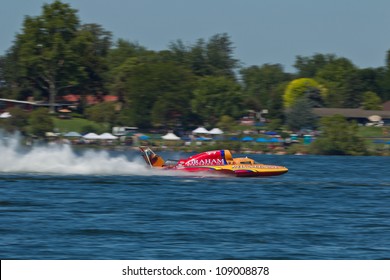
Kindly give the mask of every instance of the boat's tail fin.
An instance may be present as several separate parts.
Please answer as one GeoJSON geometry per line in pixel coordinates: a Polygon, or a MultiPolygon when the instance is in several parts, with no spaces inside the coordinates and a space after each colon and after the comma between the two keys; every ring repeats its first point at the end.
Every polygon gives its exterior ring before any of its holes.
{"type": "Polygon", "coordinates": [[[159,156],[155,153],[148,147],[139,147],[142,153],[142,155],[146,163],[151,167],[161,167],[163,166],[165,162],[163,158],[159,156]]]}

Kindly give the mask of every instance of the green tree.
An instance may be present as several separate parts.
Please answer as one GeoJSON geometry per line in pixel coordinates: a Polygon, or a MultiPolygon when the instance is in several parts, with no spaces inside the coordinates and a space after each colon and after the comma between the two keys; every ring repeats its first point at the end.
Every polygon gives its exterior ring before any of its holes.
{"type": "Polygon", "coordinates": [[[233,44],[231,41],[229,36],[225,33],[221,34],[217,34],[211,37],[206,46],[208,63],[210,66],[212,75],[234,77],[234,69],[238,67],[238,62],[233,56],[233,44]]]}
{"type": "Polygon", "coordinates": [[[170,60],[175,62],[176,63],[190,68],[191,67],[190,56],[190,48],[184,44],[182,40],[180,40],[180,39],[170,43],[168,48],[170,56],[169,57],[170,60]]]}
{"type": "Polygon", "coordinates": [[[100,123],[112,125],[114,125],[116,121],[116,112],[115,108],[116,104],[112,102],[103,102],[86,108],[85,112],[88,119],[95,122],[100,123]]]}
{"type": "MultiPolygon", "coordinates": [[[[175,93],[171,92],[167,92],[162,95],[158,97],[152,108],[151,113],[151,119],[153,126],[157,127],[161,127],[168,128],[172,129],[176,127],[186,127],[191,124],[195,120],[191,111],[189,100],[182,94],[175,93]]],[[[189,96],[190,92],[188,92],[186,96],[189,96]]]]}
{"type": "Polygon", "coordinates": [[[80,28],[75,39],[76,51],[80,56],[78,60],[79,67],[82,67],[85,74],[80,76],[79,83],[77,87],[79,92],[100,95],[105,91],[105,77],[108,70],[108,64],[107,59],[108,53],[112,44],[111,40],[112,34],[104,29],[98,24],[83,24],[80,28]]]}
{"type": "MultiPolygon", "coordinates": [[[[106,76],[106,85],[109,89],[111,93],[115,93],[118,97],[121,102],[125,102],[125,96],[128,90],[126,85],[132,74],[135,70],[134,68],[139,65],[148,61],[147,56],[153,56],[154,52],[148,50],[144,47],[136,43],[130,42],[119,38],[114,47],[109,52],[108,57],[107,55],[108,72],[106,76]]],[[[122,114],[126,112],[126,115],[129,115],[129,108],[125,106],[123,111],[121,113],[122,117],[128,122],[129,118],[122,114]]]]}
{"type": "Polygon", "coordinates": [[[22,85],[22,81],[20,71],[21,73],[20,67],[18,67],[17,62],[16,46],[14,45],[9,48],[3,56],[0,56],[0,97],[6,98],[15,99],[19,98],[19,93],[24,89],[24,85],[22,85]]]}
{"type": "Polygon", "coordinates": [[[285,108],[289,108],[294,105],[297,100],[302,97],[308,94],[310,94],[314,91],[319,91],[322,95],[324,91],[325,91],[316,80],[309,78],[300,78],[292,81],[288,84],[285,90],[285,92],[283,96],[284,106],[285,108]]]}
{"type": "Polygon", "coordinates": [[[11,117],[4,119],[0,119],[0,126],[4,129],[9,132],[14,132],[19,131],[26,134],[26,130],[28,125],[28,113],[22,109],[21,109],[17,107],[13,107],[15,108],[11,108],[7,111],[10,113],[11,117]]]}
{"type": "Polygon", "coordinates": [[[134,121],[132,117],[132,111],[130,107],[131,106],[122,106],[122,108],[117,113],[116,122],[116,126],[130,126],[134,125],[134,121]]]}
{"type": "Polygon", "coordinates": [[[378,95],[374,92],[368,91],[363,94],[363,100],[362,105],[363,109],[368,110],[382,110],[382,105],[381,107],[382,102],[378,95]]]}
{"type": "Polygon", "coordinates": [[[390,51],[389,49],[386,53],[386,63],[382,70],[382,75],[380,79],[380,83],[382,91],[381,92],[377,91],[373,91],[379,93],[382,100],[390,100],[390,51]]]}
{"type": "Polygon", "coordinates": [[[386,100],[387,99],[383,99],[385,94],[385,89],[382,85],[383,80],[385,75],[385,69],[384,67],[380,67],[378,68],[370,68],[358,69],[356,75],[361,85],[361,92],[364,92],[363,93],[368,91],[375,92],[382,100],[386,100]]]}
{"type": "Polygon", "coordinates": [[[76,37],[79,26],[79,20],[74,9],[70,8],[70,6],[59,1],[56,1],[51,4],[44,4],[42,15],[35,17],[26,17],[23,24],[23,32],[16,37],[15,50],[17,54],[19,66],[23,71],[23,76],[33,82],[36,86],[49,93],[49,102],[51,106],[50,112],[54,112],[55,99],[60,87],[68,86],[72,76],[79,74],[81,69],[77,65],[77,56],[74,47],[74,40],[76,37]]]}
{"type": "Polygon", "coordinates": [[[48,110],[44,108],[39,108],[41,109],[37,109],[32,112],[29,118],[30,132],[34,135],[38,137],[45,137],[45,133],[53,131],[54,127],[54,124],[52,119],[48,112],[48,110]]]}
{"type": "Polygon", "coordinates": [[[283,120],[284,118],[285,112],[283,104],[283,96],[288,83],[289,82],[284,82],[273,88],[269,96],[268,105],[268,114],[264,117],[269,118],[278,119],[283,120]]]}
{"type": "Polygon", "coordinates": [[[357,68],[353,65],[351,61],[345,58],[337,58],[331,62],[326,65],[317,72],[316,79],[317,80],[324,84],[328,91],[325,97],[325,102],[328,107],[355,107],[359,101],[359,97],[361,89],[361,85],[359,79],[357,79],[357,68]]]}
{"type": "Polygon", "coordinates": [[[205,77],[200,80],[198,85],[194,91],[194,97],[192,101],[192,110],[202,118],[204,122],[212,126],[216,124],[221,116],[225,115],[235,118],[239,117],[243,113],[241,87],[234,81],[225,77],[205,77]]]}
{"type": "Polygon", "coordinates": [[[269,65],[271,64],[265,64],[262,66],[253,66],[246,68],[241,69],[240,72],[242,78],[243,88],[244,95],[248,102],[246,102],[247,108],[258,111],[262,109],[270,109],[271,105],[272,97],[273,93],[278,86],[288,80],[289,76],[283,70],[282,66],[279,64],[269,65]]]}
{"type": "Polygon", "coordinates": [[[267,124],[267,130],[275,131],[280,130],[283,124],[281,119],[271,119],[267,124]]]}
{"type": "Polygon", "coordinates": [[[314,78],[317,74],[319,70],[320,70],[326,65],[330,63],[336,59],[336,56],[332,54],[316,54],[310,57],[297,56],[296,59],[294,66],[298,71],[298,77],[303,77],[314,78]]]}
{"type": "Polygon", "coordinates": [[[194,45],[187,46],[180,40],[170,43],[169,48],[169,56],[170,60],[183,66],[190,69],[196,76],[227,76],[231,78],[235,77],[234,71],[238,66],[238,60],[234,59],[233,52],[234,48],[229,36],[225,33],[221,34],[217,34],[211,37],[207,42],[203,39],[199,39],[194,45]]]}
{"type": "Polygon", "coordinates": [[[291,106],[286,114],[286,122],[288,126],[291,130],[297,131],[304,128],[308,129],[308,128],[312,129],[316,127],[317,118],[312,111],[312,104],[307,97],[304,96],[300,98],[291,106]]]}
{"type": "MultiPolygon", "coordinates": [[[[144,47],[136,43],[132,42],[122,39],[118,39],[113,48],[110,49],[108,54],[107,61],[110,71],[115,69],[124,63],[127,59],[132,58],[139,58],[144,57],[153,52],[149,51],[144,47]]],[[[117,75],[114,71],[113,75],[117,75]]]]}
{"type": "Polygon", "coordinates": [[[208,60],[206,47],[206,43],[204,39],[198,39],[198,40],[195,45],[190,48],[189,59],[189,61],[190,67],[193,73],[198,76],[205,76],[210,75],[212,74],[210,65],[209,64],[208,60]]]}
{"type": "Polygon", "coordinates": [[[222,131],[227,132],[232,131],[232,129],[234,126],[235,121],[232,117],[227,115],[222,115],[224,116],[221,116],[217,124],[217,127],[221,129],[222,131]]]}
{"type": "Polygon", "coordinates": [[[319,138],[315,140],[312,144],[312,148],[314,152],[319,154],[336,155],[363,155],[367,154],[367,146],[363,139],[358,136],[358,125],[354,122],[348,122],[343,116],[339,115],[333,115],[335,116],[326,117],[322,118],[320,122],[320,129],[322,132],[319,138]]]}
{"type": "Polygon", "coordinates": [[[149,127],[153,124],[161,124],[158,118],[166,119],[172,116],[185,120],[187,115],[191,113],[190,101],[192,97],[192,92],[194,85],[193,80],[193,76],[190,71],[177,64],[170,62],[150,61],[140,60],[136,58],[130,58],[123,64],[117,68],[120,81],[120,86],[117,90],[123,91],[125,104],[124,108],[128,114],[127,119],[132,120],[131,124],[140,127],[149,127]],[[174,103],[175,104],[167,104],[167,100],[174,103]]]}
{"type": "Polygon", "coordinates": [[[16,46],[12,46],[7,52],[6,55],[0,58],[0,66],[1,70],[0,75],[0,96],[7,98],[14,99],[20,99],[24,100],[30,96],[35,96],[37,92],[34,89],[32,83],[23,76],[23,72],[18,62],[18,55],[16,51],[16,46]]]}

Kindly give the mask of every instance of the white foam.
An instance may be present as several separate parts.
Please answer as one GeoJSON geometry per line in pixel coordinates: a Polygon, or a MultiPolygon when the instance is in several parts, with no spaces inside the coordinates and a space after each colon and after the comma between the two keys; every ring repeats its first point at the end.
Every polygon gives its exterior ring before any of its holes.
{"type": "Polygon", "coordinates": [[[58,144],[49,144],[37,146],[27,147],[21,144],[20,138],[16,135],[8,135],[0,134],[0,172],[17,172],[48,173],[71,174],[84,174],[88,175],[92,174],[101,175],[153,175],[150,169],[146,167],[142,159],[131,161],[123,155],[113,157],[108,152],[104,151],[87,150],[80,154],[75,153],[70,145],[58,144]]]}

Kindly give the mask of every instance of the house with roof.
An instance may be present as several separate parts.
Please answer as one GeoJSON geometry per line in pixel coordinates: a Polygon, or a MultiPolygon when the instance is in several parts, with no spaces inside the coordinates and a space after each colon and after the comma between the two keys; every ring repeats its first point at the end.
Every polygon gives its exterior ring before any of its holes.
{"type": "MultiPolygon", "coordinates": [[[[0,98],[0,113],[5,112],[11,108],[18,107],[26,111],[31,111],[38,107],[50,107],[49,103],[45,101],[36,101],[32,98],[25,100],[8,99],[4,98],[0,98]]],[[[69,94],[64,96],[59,96],[56,103],[55,102],[54,106],[58,112],[61,108],[63,109],[68,107],[73,108],[77,107],[77,106],[81,101],[81,96],[74,94],[69,94]]],[[[105,95],[101,97],[98,97],[94,95],[86,95],[86,101],[87,105],[94,105],[103,102],[118,102],[118,96],[109,95],[105,95]]]]}
{"type": "MultiPolygon", "coordinates": [[[[118,100],[118,96],[110,95],[97,96],[95,95],[87,95],[86,94],[85,99],[87,105],[95,105],[102,102],[117,102],[118,100]]],[[[81,95],[73,94],[69,94],[61,97],[62,101],[68,103],[69,103],[74,106],[79,104],[80,103],[82,98],[81,95]]]]}
{"type": "Polygon", "coordinates": [[[365,110],[361,108],[314,108],[313,111],[314,114],[320,117],[323,117],[335,115],[340,115],[344,116],[348,120],[353,120],[360,124],[365,125],[371,123],[373,119],[380,119],[386,125],[390,125],[390,110],[365,110]],[[376,117],[379,116],[379,118],[376,117]]]}
{"type": "Polygon", "coordinates": [[[386,102],[382,104],[382,107],[384,111],[390,111],[390,100],[388,101],[386,101],[386,102]]]}

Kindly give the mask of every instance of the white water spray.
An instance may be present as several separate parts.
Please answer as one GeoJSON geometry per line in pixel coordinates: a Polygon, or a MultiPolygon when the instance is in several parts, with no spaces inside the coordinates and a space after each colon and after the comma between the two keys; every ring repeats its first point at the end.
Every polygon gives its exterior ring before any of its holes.
{"type": "Polygon", "coordinates": [[[104,151],[87,150],[83,153],[79,155],[75,153],[70,145],[56,144],[49,144],[41,146],[24,147],[21,143],[20,137],[16,135],[7,135],[0,133],[0,172],[21,173],[27,172],[36,173],[78,174],[92,175],[149,175],[155,173],[146,167],[141,157],[137,160],[131,161],[124,156],[112,157],[108,152],[104,151]]]}

